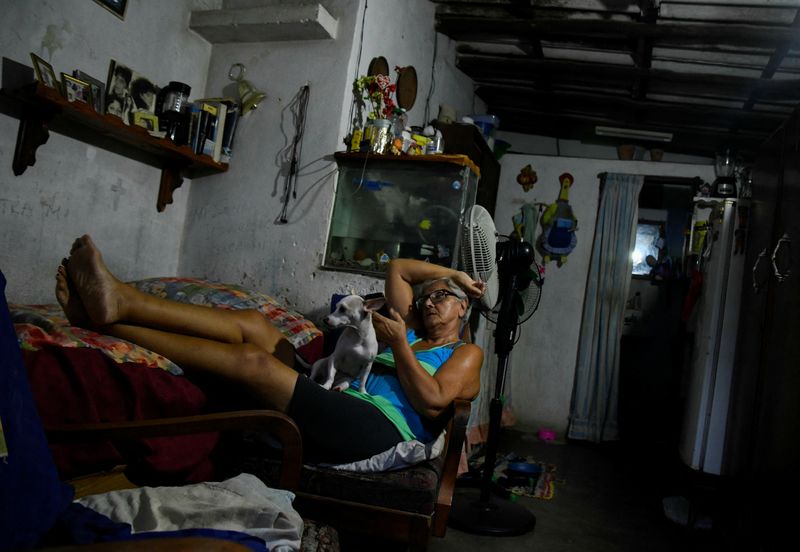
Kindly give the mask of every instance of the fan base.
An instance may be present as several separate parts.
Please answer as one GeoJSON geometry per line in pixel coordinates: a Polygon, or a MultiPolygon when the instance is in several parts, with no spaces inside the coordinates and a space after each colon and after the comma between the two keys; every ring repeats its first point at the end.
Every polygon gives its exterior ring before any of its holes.
{"type": "Polygon", "coordinates": [[[490,495],[487,501],[481,500],[479,494],[474,493],[466,493],[457,491],[453,501],[449,519],[449,525],[454,528],[468,533],[489,536],[516,536],[525,534],[533,530],[537,520],[533,514],[521,505],[490,495]]]}

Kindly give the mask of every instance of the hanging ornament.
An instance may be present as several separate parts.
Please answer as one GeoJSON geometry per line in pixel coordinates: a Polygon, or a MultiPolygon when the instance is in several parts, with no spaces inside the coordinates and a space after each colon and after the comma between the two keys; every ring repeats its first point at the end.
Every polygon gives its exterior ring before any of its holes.
{"type": "Polygon", "coordinates": [[[531,190],[538,179],[537,173],[533,169],[529,163],[519,171],[521,172],[517,175],[516,179],[525,192],[527,192],[531,190]]]}
{"type": "Polygon", "coordinates": [[[541,218],[542,231],[537,243],[545,265],[551,260],[555,260],[560,268],[566,261],[567,257],[575,247],[577,242],[576,234],[577,226],[577,220],[569,203],[569,191],[574,181],[571,173],[564,173],[559,177],[560,185],[560,191],[558,199],[548,206],[541,218]]]}

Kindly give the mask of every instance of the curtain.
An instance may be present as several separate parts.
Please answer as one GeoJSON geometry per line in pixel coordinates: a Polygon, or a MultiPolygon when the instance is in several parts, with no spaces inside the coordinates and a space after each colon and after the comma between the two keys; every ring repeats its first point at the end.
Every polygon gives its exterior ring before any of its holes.
{"type": "Polygon", "coordinates": [[[618,439],[618,388],[620,349],[625,303],[631,278],[632,263],[631,252],[633,248],[638,212],[638,197],[645,178],[641,175],[615,174],[607,173],[601,183],[601,195],[582,318],[568,432],[570,438],[597,442],[618,439]]]}

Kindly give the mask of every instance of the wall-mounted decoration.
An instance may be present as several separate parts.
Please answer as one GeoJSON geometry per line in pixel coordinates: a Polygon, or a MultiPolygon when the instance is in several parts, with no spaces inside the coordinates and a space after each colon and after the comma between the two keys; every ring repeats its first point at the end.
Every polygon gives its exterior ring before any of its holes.
{"type": "Polygon", "coordinates": [[[577,220],[569,203],[569,190],[574,182],[571,173],[563,173],[559,178],[561,185],[558,199],[552,204],[548,206],[541,218],[543,230],[537,243],[545,264],[551,260],[556,260],[559,267],[565,263],[567,256],[575,247],[577,243],[576,231],[577,227],[577,220]]]}
{"type": "Polygon", "coordinates": [[[124,20],[126,10],[127,6],[128,0],[93,0],[98,4],[106,9],[122,20],[124,20]]]}
{"type": "Polygon", "coordinates": [[[66,73],[61,74],[64,91],[64,97],[70,102],[78,102],[92,104],[91,89],[89,83],[78,79],[66,73]]]}
{"type": "Polygon", "coordinates": [[[45,60],[33,53],[30,54],[35,71],[37,80],[46,86],[58,90],[59,88],[59,83],[52,66],[45,60]]]}
{"type": "Polygon", "coordinates": [[[402,109],[407,111],[411,109],[415,102],[417,94],[417,74],[413,66],[408,66],[404,67],[396,67],[395,70],[398,74],[396,84],[396,90],[397,106],[402,109]]]}
{"type": "Polygon", "coordinates": [[[109,67],[108,81],[105,104],[106,112],[122,119],[125,124],[130,124],[133,112],[155,113],[156,97],[159,89],[151,82],[128,67],[112,60],[109,67]]]}
{"type": "Polygon", "coordinates": [[[530,164],[529,164],[522,168],[516,178],[517,183],[522,187],[525,192],[527,192],[531,190],[538,179],[538,176],[535,170],[534,171],[530,164]]]}
{"type": "Polygon", "coordinates": [[[104,110],[105,92],[105,84],[93,77],[79,70],[73,70],[73,76],[82,81],[88,83],[91,89],[92,103],[94,109],[97,113],[102,114],[106,111],[104,110]]]}

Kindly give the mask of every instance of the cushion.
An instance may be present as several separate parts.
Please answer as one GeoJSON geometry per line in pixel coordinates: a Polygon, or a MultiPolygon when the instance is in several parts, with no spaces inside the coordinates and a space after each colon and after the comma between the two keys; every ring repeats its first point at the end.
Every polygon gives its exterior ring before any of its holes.
{"type": "Polygon", "coordinates": [[[130,282],[144,292],[182,302],[231,309],[256,309],[263,313],[267,319],[281,331],[295,348],[300,348],[321,337],[322,333],[315,325],[300,314],[287,308],[271,296],[236,285],[191,278],[159,277],[130,282]]]}
{"type": "MultiPolygon", "coordinates": [[[[409,467],[386,472],[370,473],[338,470],[333,468],[305,464],[302,469],[298,491],[306,493],[362,503],[429,515],[433,512],[444,462],[443,454],[433,459],[409,467]]],[[[233,474],[240,471],[254,474],[269,485],[276,485],[280,472],[280,460],[276,458],[274,448],[255,434],[248,433],[237,438],[232,435],[224,441],[225,458],[229,463],[228,468],[233,474]]]]}

